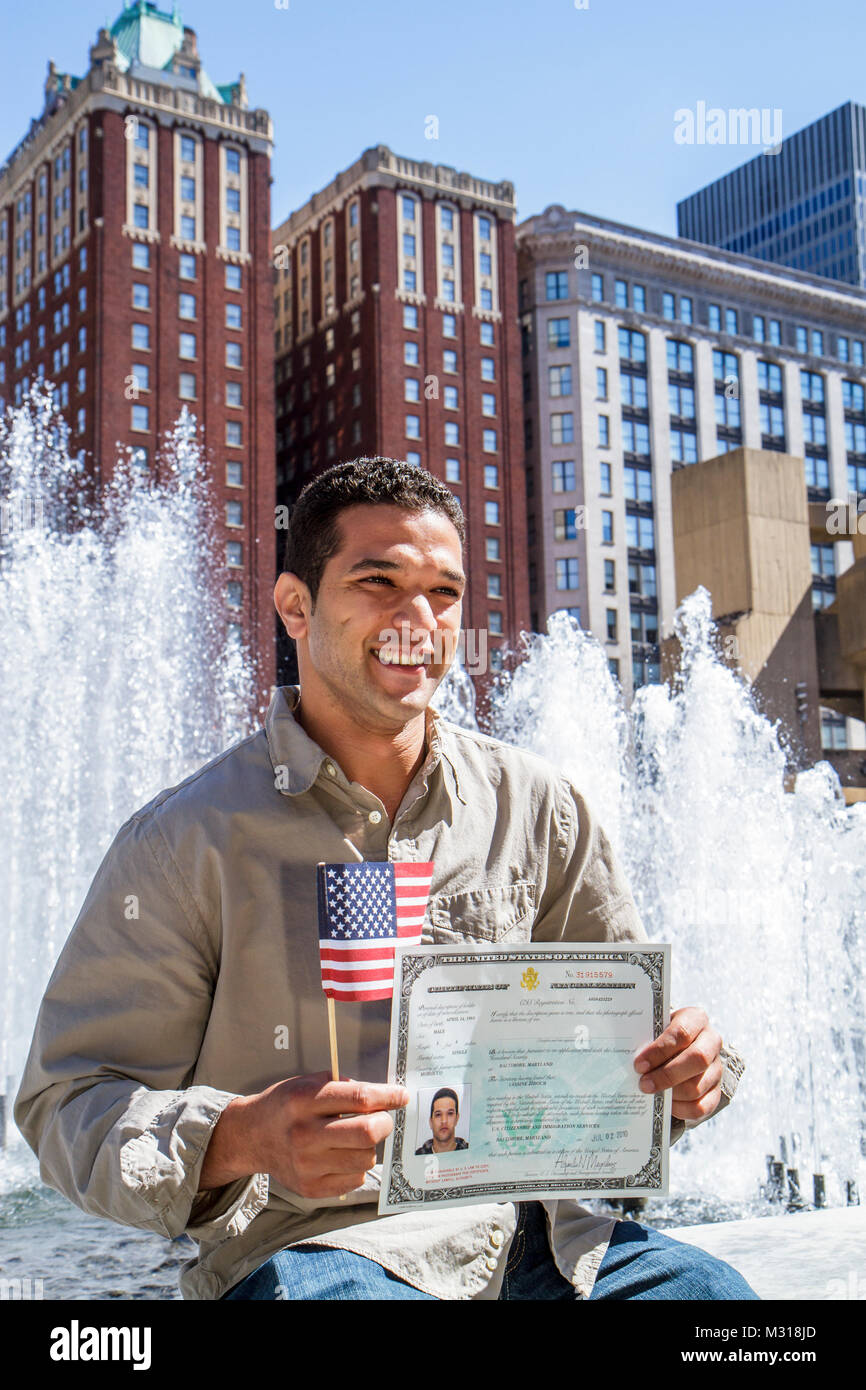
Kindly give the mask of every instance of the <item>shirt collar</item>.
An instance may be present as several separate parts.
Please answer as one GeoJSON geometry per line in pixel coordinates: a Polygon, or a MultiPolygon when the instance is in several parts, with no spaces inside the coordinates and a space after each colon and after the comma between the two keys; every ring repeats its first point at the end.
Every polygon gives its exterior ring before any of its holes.
{"type": "MultiPolygon", "coordinates": [[[[300,686],[289,685],[276,688],[273,692],[264,724],[272,766],[278,775],[277,784],[282,794],[295,795],[308,791],[320,775],[322,764],[331,757],[310,738],[294,716],[300,697],[300,686]]],[[[447,768],[455,794],[463,804],[467,804],[461,790],[447,726],[438,712],[429,705],[425,713],[428,755],[420,771],[427,779],[441,762],[447,768]]],[[[447,776],[444,785],[450,785],[447,776]]]]}

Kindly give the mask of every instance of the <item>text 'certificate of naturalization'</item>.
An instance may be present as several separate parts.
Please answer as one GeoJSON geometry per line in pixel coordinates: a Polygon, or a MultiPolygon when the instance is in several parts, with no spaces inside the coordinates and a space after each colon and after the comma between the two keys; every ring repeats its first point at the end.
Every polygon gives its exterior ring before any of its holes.
{"type": "Polygon", "coordinates": [[[388,1079],[409,1089],[410,1105],[395,1112],[395,1128],[386,1142],[379,1212],[507,1200],[535,1200],[597,1194],[614,1196],[661,1195],[667,1193],[671,1091],[644,1095],[633,1062],[636,1051],[661,1033],[669,1021],[669,945],[652,943],[557,945],[477,950],[465,947],[415,946],[397,950],[388,1079]]]}

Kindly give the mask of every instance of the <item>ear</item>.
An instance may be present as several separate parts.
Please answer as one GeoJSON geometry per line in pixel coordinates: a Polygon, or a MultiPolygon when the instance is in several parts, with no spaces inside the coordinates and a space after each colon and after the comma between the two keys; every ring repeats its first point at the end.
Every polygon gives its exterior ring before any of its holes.
{"type": "Polygon", "coordinates": [[[312,602],[309,588],[298,576],[290,572],[282,572],[276,582],[274,593],[275,606],[289,636],[297,640],[308,636],[312,602]]]}

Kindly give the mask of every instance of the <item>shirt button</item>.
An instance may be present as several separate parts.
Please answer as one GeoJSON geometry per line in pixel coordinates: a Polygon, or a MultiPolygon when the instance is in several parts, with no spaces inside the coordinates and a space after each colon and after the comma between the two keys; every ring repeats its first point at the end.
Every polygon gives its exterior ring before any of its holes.
{"type": "Polygon", "coordinates": [[[499,1228],[494,1228],[491,1233],[490,1238],[490,1242],[495,1248],[499,1248],[503,1243],[504,1237],[502,1232],[499,1228]]]}
{"type": "Polygon", "coordinates": [[[492,1257],[488,1257],[485,1262],[488,1270],[493,1271],[497,1270],[498,1264],[496,1258],[492,1257]]]}
{"type": "Polygon", "coordinates": [[[374,810],[369,813],[368,818],[369,822],[373,824],[379,824],[382,819],[382,814],[378,810],[374,810]]]}
{"type": "Polygon", "coordinates": [[[331,776],[336,776],[336,768],[334,764],[330,761],[325,764],[327,773],[331,776]]]}

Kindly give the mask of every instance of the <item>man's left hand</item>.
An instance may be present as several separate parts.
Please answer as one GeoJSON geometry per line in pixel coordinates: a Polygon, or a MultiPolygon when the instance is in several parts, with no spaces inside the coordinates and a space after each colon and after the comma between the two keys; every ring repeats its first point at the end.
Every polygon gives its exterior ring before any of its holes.
{"type": "Polygon", "coordinates": [[[705,1119],[714,1113],[721,1099],[722,1062],[720,1056],[722,1037],[710,1024],[706,1013],[700,1008],[689,1006],[672,1012],[669,1026],[652,1042],[641,1049],[634,1057],[635,1068],[641,1073],[640,1090],[648,1094],[672,1088],[672,1114],[675,1118],[693,1121],[705,1119]]]}

